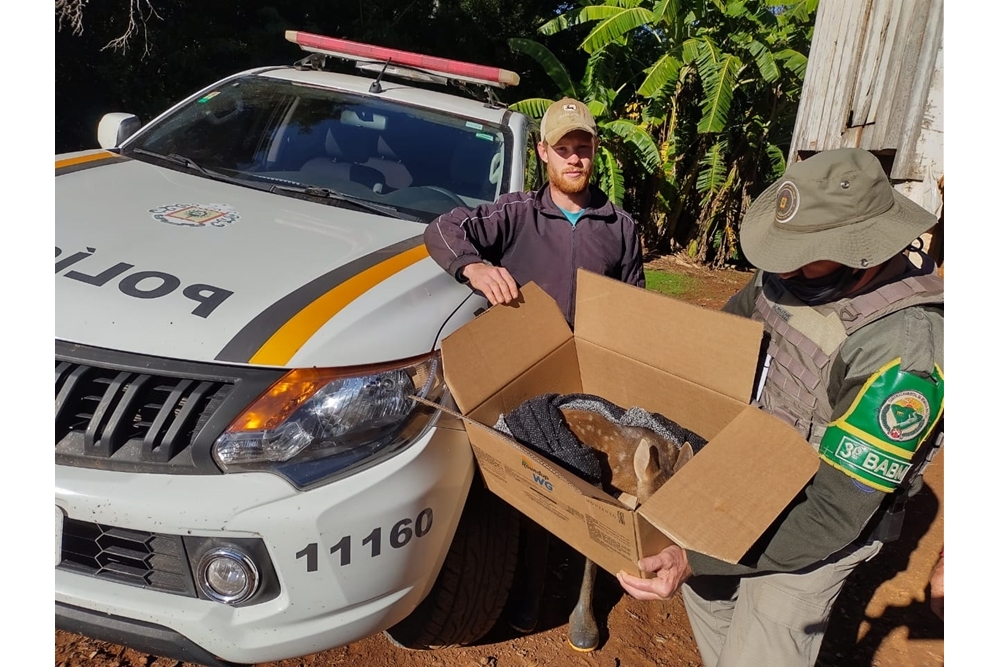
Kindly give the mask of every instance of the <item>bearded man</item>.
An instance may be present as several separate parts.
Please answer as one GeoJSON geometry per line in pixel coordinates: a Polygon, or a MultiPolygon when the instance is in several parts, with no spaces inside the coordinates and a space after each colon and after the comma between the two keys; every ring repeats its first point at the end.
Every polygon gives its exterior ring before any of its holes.
{"type": "MultiPolygon", "coordinates": [[[[581,268],[645,288],[645,280],[638,228],[632,217],[611,202],[603,190],[590,183],[598,140],[596,123],[586,104],[566,97],[550,105],[541,119],[538,155],[545,164],[548,183],[536,191],[504,194],[496,202],[471,208],[459,207],[429,223],[423,238],[431,257],[447,272],[487,298],[492,306],[517,301],[520,286],[533,281],[558,303],[569,325],[573,326],[577,268],[581,268]]],[[[524,567],[512,590],[508,624],[518,632],[532,632],[538,620],[549,547],[548,532],[522,514],[521,556],[524,567]]]]}
{"type": "Polygon", "coordinates": [[[495,203],[479,205],[475,208],[459,207],[429,223],[423,239],[431,257],[446,271],[487,298],[492,306],[517,300],[520,286],[533,281],[557,301],[568,323],[573,326],[577,268],[581,268],[645,288],[641,246],[637,226],[632,217],[611,202],[606,194],[590,182],[598,143],[597,126],[586,104],[566,97],[549,106],[541,121],[538,155],[545,164],[549,182],[537,191],[504,194],[495,203]]]}

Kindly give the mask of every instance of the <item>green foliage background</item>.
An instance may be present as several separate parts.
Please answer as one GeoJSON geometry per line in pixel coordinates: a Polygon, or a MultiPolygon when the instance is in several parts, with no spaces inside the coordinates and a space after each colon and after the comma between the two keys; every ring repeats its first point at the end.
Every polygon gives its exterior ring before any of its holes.
{"type": "MultiPolygon", "coordinates": [[[[512,102],[527,91],[537,90],[544,74],[527,72],[531,59],[511,52],[507,39],[532,34],[539,24],[554,14],[563,3],[557,0],[397,0],[242,0],[238,2],[213,0],[151,0],[159,17],[149,19],[146,37],[139,33],[124,51],[103,48],[125,30],[128,18],[128,0],[106,0],[87,4],[84,11],[84,32],[76,36],[64,25],[60,31],[57,24],[55,85],[57,153],[96,147],[96,126],[102,114],[116,110],[136,113],[144,123],[181,98],[231,73],[260,66],[290,64],[307,55],[296,45],[284,40],[285,30],[300,30],[505,68],[524,73],[518,88],[500,91],[501,101],[512,102]]],[[[569,52],[576,50],[569,35],[555,42],[555,48],[569,52]]],[[[583,53],[571,62],[586,60],[583,53]]],[[[345,64],[344,72],[357,72],[345,64]]]]}
{"type": "Polygon", "coordinates": [[[800,95],[818,0],[328,0],[242,0],[238,3],[213,0],[150,0],[157,13],[123,51],[105,47],[124,32],[128,18],[128,0],[85,4],[83,34],[56,25],[56,151],[63,152],[96,147],[96,126],[103,113],[129,110],[146,122],[179,99],[229,74],[254,67],[296,62],[304,52],[284,39],[285,29],[301,30],[510,69],[522,75],[519,87],[498,91],[501,102],[538,119],[549,101],[566,95],[586,101],[598,121],[603,145],[595,160],[599,185],[639,220],[647,253],[680,251],[707,265],[742,263],[737,242],[739,223],[751,200],[783,172],[800,95]]]}

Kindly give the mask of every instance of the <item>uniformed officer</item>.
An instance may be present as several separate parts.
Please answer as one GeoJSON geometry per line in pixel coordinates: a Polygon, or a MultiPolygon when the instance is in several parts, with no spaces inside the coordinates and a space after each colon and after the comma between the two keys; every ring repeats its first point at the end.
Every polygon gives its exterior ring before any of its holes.
{"type": "Polygon", "coordinates": [[[936,225],[936,217],[893,189],[876,157],[861,149],[834,149],[794,164],[751,205],[740,230],[743,253],[758,269],[750,283],[726,304],[724,311],[762,322],[769,340],[755,399],[761,408],[792,425],[820,454],[820,469],[803,492],[740,564],[734,565],[674,546],[639,562],[642,569],[658,576],[644,580],[621,573],[618,578],[625,590],[638,599],[666,599],[682,586],[684,602],[706,667],[775,666],[814,666],[836,597],[855,566],[877,555],[883,543],[898,536],[903,501],[919,487],[919,475],[941,440],[943,407],[943,281],[913,241],[936,225]]]}

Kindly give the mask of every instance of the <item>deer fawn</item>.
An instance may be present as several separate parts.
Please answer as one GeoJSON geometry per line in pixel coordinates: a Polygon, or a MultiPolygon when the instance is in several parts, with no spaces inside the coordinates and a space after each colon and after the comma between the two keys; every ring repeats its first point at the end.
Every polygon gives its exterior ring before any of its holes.
{"type": "MultiPolygon", "coordinates": [[[[611,493],[626,493],[635,497],[641,505],[694,455],[691,443],[686,442],[681,446],[651,430],[640,427],[619,425],[594,412],[562,408],[562,412],[569,427],[578,440],[594,449],[602,463],[602,485],[611,493]]],[[[586,558],[579,598],[569,620],[569,643],[574,649],[585,652],[594,650],[599,642],[599,634],[592,607],[596,568],[593,562],[586,558]]]]}

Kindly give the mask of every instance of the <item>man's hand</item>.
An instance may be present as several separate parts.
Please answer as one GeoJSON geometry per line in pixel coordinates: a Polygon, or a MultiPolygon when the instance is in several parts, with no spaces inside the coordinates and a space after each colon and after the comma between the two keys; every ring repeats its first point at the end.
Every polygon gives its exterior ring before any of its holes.
{"type": "Polygon", "coordinates": [[[519,294],[515,280],[505,268],[490,265],[483,263],[472,263],[462,268],[463,276],[473,288],[481,292],[489,301],[493,305],[509,303],[517,299],[519,294]]]}
{"type": "Polygon", "coordinates": [[[624,590],[638,600],[665,600],[671,598],[681,584],[693,574],[689,565],[686,552],[678,546],[671,545],[655,555],[643,559],[638,562],[639,569],[645,572],[656,572],[656,577],[652,579],[642,579],[623,572],[618,572],[617,577],[624,590]]]}

